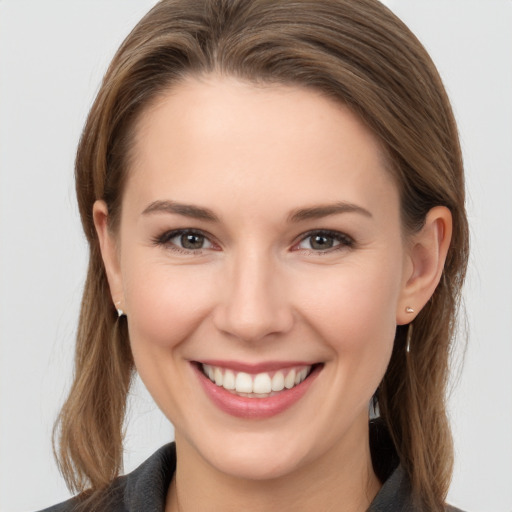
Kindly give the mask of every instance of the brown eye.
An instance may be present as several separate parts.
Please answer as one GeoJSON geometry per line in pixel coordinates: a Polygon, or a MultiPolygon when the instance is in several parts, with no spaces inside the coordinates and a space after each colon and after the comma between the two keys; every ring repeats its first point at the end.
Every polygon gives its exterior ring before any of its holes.
{"type": "Polygon", "coordinates": [[[310,245],[312,249],[317,250],[323,250],[327,249],[332,248],[335,242],[333,238],[328,236],[322,235],[315,235],[310,237],[310,245]]]}
{"type": "Polygon", "coordinates": [[[180,244],[182,248],[190,250],[195,250],[202,249],[206,240],[204,236],[199,234],[193,233],[185,233],[180,236],[180,244]]]}
{"type": "Polygon", "coordinates": [[[214,245],[207,236],[200,231],[187,229],[183,230],[175,230],[167,232],[158,237],[154,241],[154,243],[179,252],[191,252],[209,249],[213,249],[214,245]]]}
{"type": "Polygon", "coordinates": [[[354,243],[352,238],[342,233],[333,231],[318,231],[316,232],[311,232],[301,240],[296,247],[300,250],[306,250],[320,253],[332,250],[341,249],[345,247],[353,247],[354,243]]]}

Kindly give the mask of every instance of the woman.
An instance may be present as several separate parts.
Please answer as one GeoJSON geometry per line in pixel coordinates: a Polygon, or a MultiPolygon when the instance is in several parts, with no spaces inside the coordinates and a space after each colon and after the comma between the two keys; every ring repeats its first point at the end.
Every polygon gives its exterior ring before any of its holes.
{"type": "Polygon", "coordinates": [[[461,155],[454,119],[441,81],[425,50],[404,25],[377,1],[164,0],[155,6],[126,39],[111,64],[85,126],[76,161],[77,194],[84,229],[91,247],[77,343],[75,380],[59,419],[59,462],[70,487],[81,493],[76,499],[48,510],[375,510],[444,510],[452,463],[451,440],[444,402],[451,337],[467,260],[468,240],[461,155]],[[127,392],[135,369],[175,429],[176,443],[162,449],[128,477],[117,478],[122,465],[122,429],[127,392]],[[369,421],[370,402],[378,418],[369,421]]]}

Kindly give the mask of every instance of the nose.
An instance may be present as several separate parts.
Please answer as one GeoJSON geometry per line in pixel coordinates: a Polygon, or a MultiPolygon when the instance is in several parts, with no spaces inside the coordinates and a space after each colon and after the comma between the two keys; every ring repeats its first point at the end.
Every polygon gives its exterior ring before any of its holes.
{"type": "Polygon", "coordinates": [[[219,298],[214,315],[214,321],[216,328],[225,333],[247,342],[252,342],[262,340],[272,335],[287,333],[293,325],[293,312],[282,275],[279,271],[277,262],[272,261],[271,257],[263,252],[249,251],[233,260],[221,286],[219,298]]]}

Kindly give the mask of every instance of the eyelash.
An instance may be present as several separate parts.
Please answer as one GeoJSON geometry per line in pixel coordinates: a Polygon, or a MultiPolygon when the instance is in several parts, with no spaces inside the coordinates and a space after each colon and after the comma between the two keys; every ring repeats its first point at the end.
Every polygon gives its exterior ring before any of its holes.
{"type": "MultiPolygon", "coordinates": [[[[324,250],[302,249],[296,249],[303,254],[309,254],[322,255],[345,249],[349,249],[355,247],[355,241],[349,236],[341,232],[329,230],[313,230],[306,233],[302,234],[299,240],[292,246],[295,248],[303,242],[315,236],[329,238],[339,243],[334,246],[324,250]]],[[[154,245],[163,246],[175,252],[188,255],[201,254],[203,250],[211,248],[187,249],[170,242],[173,239],[185,235],[192,235],[202,237],[211,244],[215,245],[211,240],[211,236],[201,230],[191,229],[179,229],[166,232],[154,238],[153,241],[154,245]]]]}
{"type": "Polygon", "coordinates": [[[311,254],[322,255],[331,253],[340,250],[353,248],[355,245],[354,239],[347,235],[341,232],[329,230],[312,230],[302,235],[299,241],[293,246],[296,247],[301,243],[313,237],[321,237],[330,238],[339,243],[339,244],[324,250],[299,249],[302,254],[311,254]]]}
{"type": "Polygon", "coordinates": [[[176,230],[168,231],[153,239],[154,245],[163,246],[175,252],[185,254],[202,254],[204,248],[196,249],[188,249],[178,246],[170,241],[173,240],[171,239],[185,235],[192,235],[202,237],[211,244],[214,245],[211,241],[211,236],[201,230],[193,229],[180,229],[176,230]]]}

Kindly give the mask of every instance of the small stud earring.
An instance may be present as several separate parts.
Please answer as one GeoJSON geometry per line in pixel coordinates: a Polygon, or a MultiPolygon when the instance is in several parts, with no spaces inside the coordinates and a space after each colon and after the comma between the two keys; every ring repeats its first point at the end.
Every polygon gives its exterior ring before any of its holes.
{"type": "Polygon", "coordinates": [[[115,304],[117,313],[119,318],[120,317],[125,316],[124,310],[120,308],[121,301],[117,301],[115,304]]]}
{"type": "Polygon", "coordinates": [[[409,314],[411,314],[415,312],[415,310],[409,306],[408,305],[405,309],[405,312],[409,314]]]}

